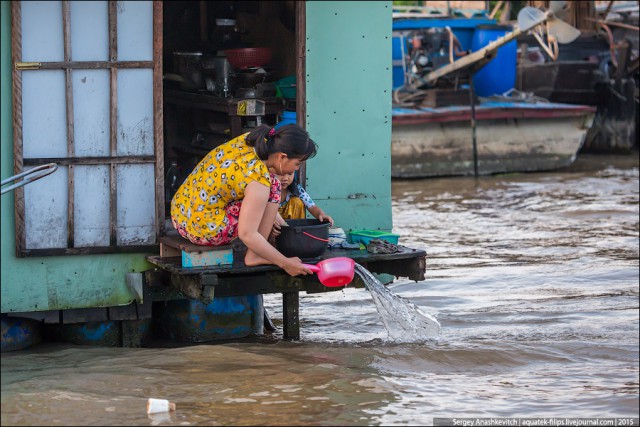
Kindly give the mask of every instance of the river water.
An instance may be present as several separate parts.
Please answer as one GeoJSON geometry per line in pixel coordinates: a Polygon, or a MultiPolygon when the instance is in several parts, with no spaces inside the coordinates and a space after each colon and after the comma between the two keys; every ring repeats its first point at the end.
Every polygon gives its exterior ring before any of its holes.
{"type": "Polygon", "coordinates": [[[435,339],[401,343],[390,337],[368,291],[352,288],[326,294],[300,295],[301,342],[282,342],[280,296],[265,296],[265,305],[278,329],[274,334],[233,342],[176,347],[132,349],[87,347],[48,343],[24,351],[1,354],[1,425],[431,425],[437,417],[639,417],[639,172],[637,156],[582,156],[568,169],[546,173],[504,175],[479,178],[447,178],[392,181],[394,231],[401,235],[400,243],[427,251],[427,279],[419,283],[399,278],[387,288],[438,320],[442,328],[435,339]],[[175,413],[147,416],[145,403],[149,397],[168,399],[178,405],[175,413]]]}

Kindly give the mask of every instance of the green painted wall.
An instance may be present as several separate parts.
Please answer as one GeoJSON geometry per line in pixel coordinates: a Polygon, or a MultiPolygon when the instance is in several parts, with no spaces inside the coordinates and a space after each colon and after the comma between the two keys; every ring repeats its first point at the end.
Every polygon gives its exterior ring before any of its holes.
{"type": "Polygon", "coordinates": [[[346,230],[357,228],[392,230],[391,201],[390,155],[391,135],[391,92],[392,78],[391,63],[392,2],[360,1],[323,2],[307,1],[307,71],[307,130],[319,146],[318,155],[307,163],[307,189],[312,198],[334,219],[335,225],[346,230]]]}
{"type": "MultiPolygon", "coordinates": [[[[320,147],[318,155],[309,162],[307,169],[307,188],[314,199],[343,229],[362,228],[392,230],[391,207],[390,149],[391,131],[391,2],[307,2],[307,129],[320,147]]],[[[151,268],[142,254],[24,258],[15,258],[14,205],[13,191],[1,197],[1,309],[2,313],[108,306],[127,304],[135,298],[125,286],[125,273],[151,268]]],[[[13,175],[13,152],[11,86],[10,1],[1,1],[1,39],[0,88],[1,92],[0,169],[2,180],[13,175]]]]}
{"type": "MultiPolygon", "coordinates": [[[[15,258],[14,198],[12,191],[1,196],[0,248],[1,252],[1,313],[109,306],[127,304],[134,300],[134,296],[125,285],[125,273],[149,269],[151,265],[147,263],[143,254],[24,258],[15,258]]],[[[3,180],[13,175],[13,152],[11,75],[10,1],[1,1],[0,40],[0,103],[0,174],[3,180]]]]}

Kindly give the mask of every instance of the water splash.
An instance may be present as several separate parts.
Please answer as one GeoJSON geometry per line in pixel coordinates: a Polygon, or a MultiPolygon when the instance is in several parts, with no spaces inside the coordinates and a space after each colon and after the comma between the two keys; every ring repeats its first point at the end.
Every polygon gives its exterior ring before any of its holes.
{"type": "Polygon", "coordinates": [[[393,293],[386,287],[368,270],[356,263],[355,271],[363,280],[366,288],[372,296],[373,300],[391,339],[397,342],[412,342],[432,340],[437,338],[441,331],[441,326],[436,318],[423,311],[417,306],[409,301],[393,293]]]}

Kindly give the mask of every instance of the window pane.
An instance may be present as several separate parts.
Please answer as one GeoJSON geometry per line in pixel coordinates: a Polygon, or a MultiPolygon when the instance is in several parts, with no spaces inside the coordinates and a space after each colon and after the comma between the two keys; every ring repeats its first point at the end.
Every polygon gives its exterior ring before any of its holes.
{"type": "Polygon", "coordinates": [[[154,164],[133,164],[131,165],[120,165],[116,166],[117,174],[117,245],[128,245],[151,244],[155,243],[155,191],[154,164]]]}
{"type": "Polygon", "coordinates": [[[21,1],[21,8],[22,42],[22,62],[39,62],[64,61],[62,13],[62,6],[60,1],[21,1]]]}
{"type": "Polygon", "coordinates": [[[67,167],[59,166],[57,170],[51,174],[24,186],[25,203],[26,249],[59,248],[67,248],[67,204],[68,200],[67,167]]]}
{"type": "Polygon", "coordinates": [[[87,70],[72,70],[74,99],[74,123],[75,155],[79,157],[86,157],[109,156],[110,127],[109,104],[109,70],[87,70]]]}
{"type": "Polygon", "coordinates": [[[118,156],[129,155],[152,155],[154,151],[153,126],[153,75],[151,69],[120,69],[118,73],[117,91],[118,129],[117,138],[118,147],[117,152],[118,156]]]}
{"type": "Polygon", "coordinates": [[[66,107],[65,94],[65,83],[64,72],[59,70],[22,71],[23,150],[23,158],[67,157],[66,107]]]}
{"type": "Polygon", "coordinates": [[[74,243],[76,247],[99,246],[109,246],[110,242],[109,215],[109,165],[99,165],[95,166],[74,166],[74,181],[75,185],[74,202],[74,243]]]}
{"type": "Polygon", "coordinates": [[[106,1],[72,1],[70,4],[71,26],[71,56],[73,61],[105,61],[109,60],[108,41],[108,6],[106,1]]]}

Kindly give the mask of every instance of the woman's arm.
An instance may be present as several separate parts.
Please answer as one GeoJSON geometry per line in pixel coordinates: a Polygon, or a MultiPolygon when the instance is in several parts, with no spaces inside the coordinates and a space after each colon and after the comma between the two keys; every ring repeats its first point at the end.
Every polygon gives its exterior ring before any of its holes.
{"type": "Polygon", "coordinates": [[[240,211],[238,227],[238,236],[247,247],[257,255],[268,262],[276,265],[283,269],[289,274],[293,276],[312,273],[308,268],[304,267],[300,259],[296,257],[287,258],[270,244],[267,240],[273,226],[278,207],[278,203],[268,203],[270,188],[255,181],[251,181],[245,189],[245,194],[240,211]]]}

